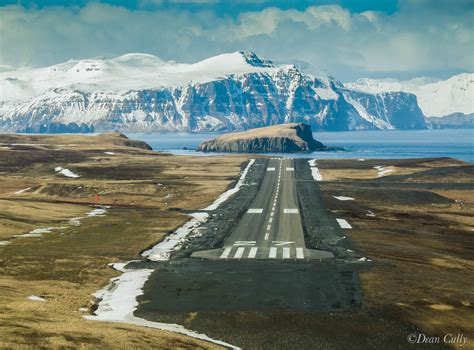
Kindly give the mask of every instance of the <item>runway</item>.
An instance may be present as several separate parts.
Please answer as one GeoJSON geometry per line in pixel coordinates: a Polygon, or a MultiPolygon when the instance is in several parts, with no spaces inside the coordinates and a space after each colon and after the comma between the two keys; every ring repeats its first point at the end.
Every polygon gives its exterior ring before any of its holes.
{"type": "Polygon", "coordinates": [[[202,251],[193,253],[193,257],[216,259],[269,259],[302,260],[330,258],[334,255],[329,252],[306,249],[301,214],[304,209],[299,207],[296,186],[294,160],[287,158],[270,158],[267,164],[266,171],[259,190],[252,203],[226,240],[222,249],[202,251]]]}

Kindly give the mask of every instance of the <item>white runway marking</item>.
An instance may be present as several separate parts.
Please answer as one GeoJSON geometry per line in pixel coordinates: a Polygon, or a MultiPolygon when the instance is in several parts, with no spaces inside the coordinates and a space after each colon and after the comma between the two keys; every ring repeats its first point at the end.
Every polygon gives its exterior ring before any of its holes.
{"type": "Polygon", "coordinates": [[[271,229],[271,225],[268,225],[267,228],[267,230],[270,230],[271,229]]]}
{"type": "Polygon", "coordinates": [[[222,259],[227,259],[230,253],[231,249],[232,248],[228,248],[224,249],[224,250],[221,256],[219,257],[222,259]]]}
{"type": "Polygon", "coordinates": [[[298,209],[291,209],[285,208],[284,211],[285,214],[295,214],[299,213],[298,209]]]}
{"type": "Polygon", "coordinates": [[[290,257],[290,249],[289,247],[285,247],[284,249],[283,247],[283,259],[289,259],[290,257]]]}
{"type": "Polygon", "coordinates": [[[272,241],[272,243],[276,246],[280,246],[292,244],[295,242],[292,241],[272,241]]]}
{"type": "Polygon", "coordinates": [[[350,229],[353,227],[344,219],[340,219],[338,218],[336,219],[340,227],[344,229],[350,229]]]}
{"type": "Polygon", "coordinates": [[[303,248],[296,248],[296,258],[299,259],[304,259],[304,253],[303,248]]]}
{"type": "Polygon", "coordinates": [[[269,253],[269,258],[276,258],[277,252],[277,248],[275,247],[271,247],[269,253]]]}
{"type": "Polygon", "coordinates": [[[250,250],[249,255],[248,253],[248,258],[252,259],[256,257],[257,252],[258,248],[256,247],[252,247],[250,250]]]}
{"type": "Polygon", "coordinates": [[[265,238],[263,239],[268,240],[269,238],[269,233],[266,233],[265,238]]]}
{"type": "Polygon", "coordinates": [[[270,215],[272,218],[274,214],[274,211],[272,211],[270,215]]]}
{"type": "Polygon", "coordinates": [[[287,166],[286,171],[294,171],[294,168],[292,167],[288,167],[287,166]]]}
{"type": "Polygon", "coordinates": [[[236,252],[234,258],[239,259],[241,258],[245,250],[245,248],[243,247],[239,247],[236,252]]]}
{"type": "Polygon", "coordinates": [[[269,223],[272,223],[273,219],[274,218],[270,218],[269,221],[269,223]]]}
{"type": "Polygon", "coordinates": [[[267,168],[267,171],[275,171],[275,168],[274,167],[271,167],[267,168]]]}
{"type": "Polygon", "coordinates": [[[355,199],[351,197],[341,196],[332,196],[335,198],[341,201],[348,201],[353,200],[355,199]]]}
{"type": "Polygon", "coordinates": [[[235,241],[234,244],[234,246],[251,246],[256,244],[256,241],[235,241]]]}
{"type": "Polygon", "coordinates": [[[263,208],[250,208],[252,209],[248,209],[247,213],[252,214],[259,214],[263,212],[263,208]]]}

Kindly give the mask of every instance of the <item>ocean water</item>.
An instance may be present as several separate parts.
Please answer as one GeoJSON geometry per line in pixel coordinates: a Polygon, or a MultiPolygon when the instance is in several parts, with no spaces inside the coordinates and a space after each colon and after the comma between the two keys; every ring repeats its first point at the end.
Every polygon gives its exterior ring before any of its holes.
{"type": "MultiPolygon", "coordinates": [[[[283,156],[296,157],[333,158],[416,158],[439,157],[450,157],[474,163],[474,129],[449,129],[445,130],[412,130],[408,131],[394,130],[372,131],[336,132],[315,132],[313,137],[328,146],[343,147],[345,151],[329,151],[298,154],[279,154],[283,156]]],[[[201,142],[217,137],[220,133],[171,133],[149,134],[134,133],[126,135],[132,138],[142,140],[151,145],[154,150],[167,152],[175,154],[183,154],[201,156],[209,156],[216,155],[216,153],[204,153],[195,151],[201,142]]]]}

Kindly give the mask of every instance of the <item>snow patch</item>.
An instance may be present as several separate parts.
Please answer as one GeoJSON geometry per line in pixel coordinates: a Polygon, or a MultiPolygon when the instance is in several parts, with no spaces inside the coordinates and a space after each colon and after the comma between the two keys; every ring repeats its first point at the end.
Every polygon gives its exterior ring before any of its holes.
{"type": "Polygon", "coordinates": [[[313,88],[313,89],[318,96],[319,97],[323,100],[337,100],[339,97],[340,96],[331,89],[325,88],[313,88]]]}
{"type": "Polygon", "coordinates": [[[39,296],[33,295],[31,295],[27,297],[28,300],[37,301],[41,301],[43,302],[47,300],[39,296]]]}
{"type": "Polygon", "coordinates": [[[372,260],[368,258],[364,257],[359,258],[357,261],[364,262],[371,262],[372,260]]]}
{"type": "Polygon", "coordinates": [[[355,199],[351,197],[341,196],[332,196],[335,198],[341,201],[351,201],[355,199]]]}
{"type": "Polygon", "coordinates": [[[352,226],[344,219],[336,218],[337,222],[341,228],[346,229],[352,229],[352,226]]]}
{"type": "Polygon", "coordinates": [[[103,153],[106,153],[104,154],[111,155],[115,155],[115,153],[113,152],[107,151],[103,153]]]}
{"type": "Polygon", "coordinates": [[[102,208],[97,208],[87,213],[87,217],[94,217],[98,216],[102,217],[106,215],[104,215],[107,211],[107,207],[100,207],[102,208]]]}
{"type": "Polygon", "coordinates": [[[76,174],[75,173],[68,169],[60,167],[56,167],[55,170],[58,173],[70,178],[77,178],[81,176],[76,174]]]}
{"type": "Polygon", "coordinates": [[[9,241],[0,241],[0,246],[5,246],[9,244],[11,244],[11,242],[9,241]]]}
{"type": "Polygon", "coordinates": [[[311,173],[312,176],[315,181],[323,181],[323,178],[319,170],[320,169],[316,167],[316,159],[313,159],[308,161],[309,165],[310,165],[311,173]]]}
{"type": "Polygon", "coordinates": [[[387,121],[383,120],[372,115],[368,113],[365,107],[358,101],[350,97],[348,93],[347,95],[346,93],[345,98],[349,104],[350,103],[361,117],[379,129],[395,129],[395,127],[387,121]]]}
{"type": "Polygon", "coordinates": [[[21,194],[27,191],[31,190],[31,187],[30,187],[23,189],[15,192],[14,194],[21,194]]]}
{"type": "MultiPolygon", "coordinates": [[[[190,214],[193,218],[187,222],[173,233],[157,244],[150,249],[142,253],[142,256],[147,257],[148,260],[155,261],[164,261],[169,260],[172,252],[181,248],[183,242],[186,240],[190,233],[195,232],[198,227],[204,222],[206,221],[209,215],[207,212],[197,212],[190,214]]],[[[231,196],[240,190],[251,167],[254,163],[256,159],[251,159],[242,173],[236,185],[219,196],[212,204],[202,210],[211,211],[217,208],[231,196]]]]}
{"type": "Polygon", "coordinates": [[[207,207],[202,210],[208,211],[211,211],[216,209],[224,202],[234,194],[238,192],[243,184],[251,166],[255,163],[255,159],[250,159],[249,162],[244,170],[241,175],[237,183],[234,188],[228,190],[219,196],[214,202],[214,203],[207,207]]]}
{"type": "Polygon", "coordinates": [[[377,177],[381,177],[394,171],[394,169],[387,168],[384,166],[374,166],[374,169],[378,170],[377,177]]]}
{"type": "Polygon", "coordinates": [[[143,294],[143,287],[150,275],[155,270],[149,269],[139,269],[135,270],[125,269],[125,272],[120,276],[112,279],[109,285],[95,293],[94,296],[100,300],[97,310],[91,315],[84,316],[85,319],[97,321],[117,322],[138,325],[178,333],[234,349],[239,348],[219,340],[213,339],[204,334],[201,334],[187,329],[180,325],[148,321],[137,317],[133,314],[138,306],[137,297],[143,294]]]}
{"type": "Polygon", "coordinates": [[[188,235],[204,222],[206,221],[209,215],[208,213],[197,212],[190,214],[193,218],[187,222],[173,233],[169,235],[162,241],[154,246],[150,249],[142,253],[142,256],[147,257],[148,260],[155,261],[164,261],[169,260],[170,256],[173,251],[178,250],[186,239],[188,235]]]}
{"type": "Polygon", "coordinates": [[[110,206],[100,206],[90,211],[85,214],[87,216],[80,217],[76,217],[69,219],[69,224],[73,226],[80,226],[83,219],[90,217],[101,217],[105,216],[106,213],[110,206]]]}
{"type": "Polygon", "coordinates": [[[16,237],[42,237],[42,235],[46,233],[50,233],[54,230],[58,228],[56,227],[47,227],[45,228],[41,228],[33,230],[25,234],[17,235],[14,236],[16,237]]]}

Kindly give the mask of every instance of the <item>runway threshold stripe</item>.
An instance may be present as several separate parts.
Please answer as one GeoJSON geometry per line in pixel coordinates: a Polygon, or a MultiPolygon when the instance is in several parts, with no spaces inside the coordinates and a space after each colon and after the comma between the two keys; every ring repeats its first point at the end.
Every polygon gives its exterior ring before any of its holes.
{"type": "Polygon", "coordinates": [[[234,258],[239,259],[241,258],[245,250],[245,248],[241,247],[239,248],[238,248],[235,254],[234,258]]]}
{"type": "Polygon", "coordinates": [[[228,258],[229,254],[230,254],[231,248],[228,248],[224,249],[224,250],[220,257],[221,259],[225,259],[228,258]]]}
{"type": "Polygon", "coordinates": [[[289,259],[290,257],[290,248],[288,247],[284,247],[283,250],[283,259],[289,259]]]}
{"type": "Polygon", "coordinates": [[[299,259],[304,259],[304,253],[303,248],[296,248],[296,258],[299,259]]]}
{"type": "Polygon", "coordinates": [[[344,219],[340,219],[338,218],[336,219],[340,227],[344,229],[350,229],[353,227],[344,219]]]}
{"type": "Polygon", "coordinates": [[[269,258],[276,258],[277,252],[277,248],[275,247],[271,247],[269,253],[269,258]]]}
{"type": "Polygon", "coordinates": [[[249,255],[248,253],[248,258],[253,259],[255,258],[257,253],[258,249],[257,247],[252,247],[250,250],[249,255]]]}

